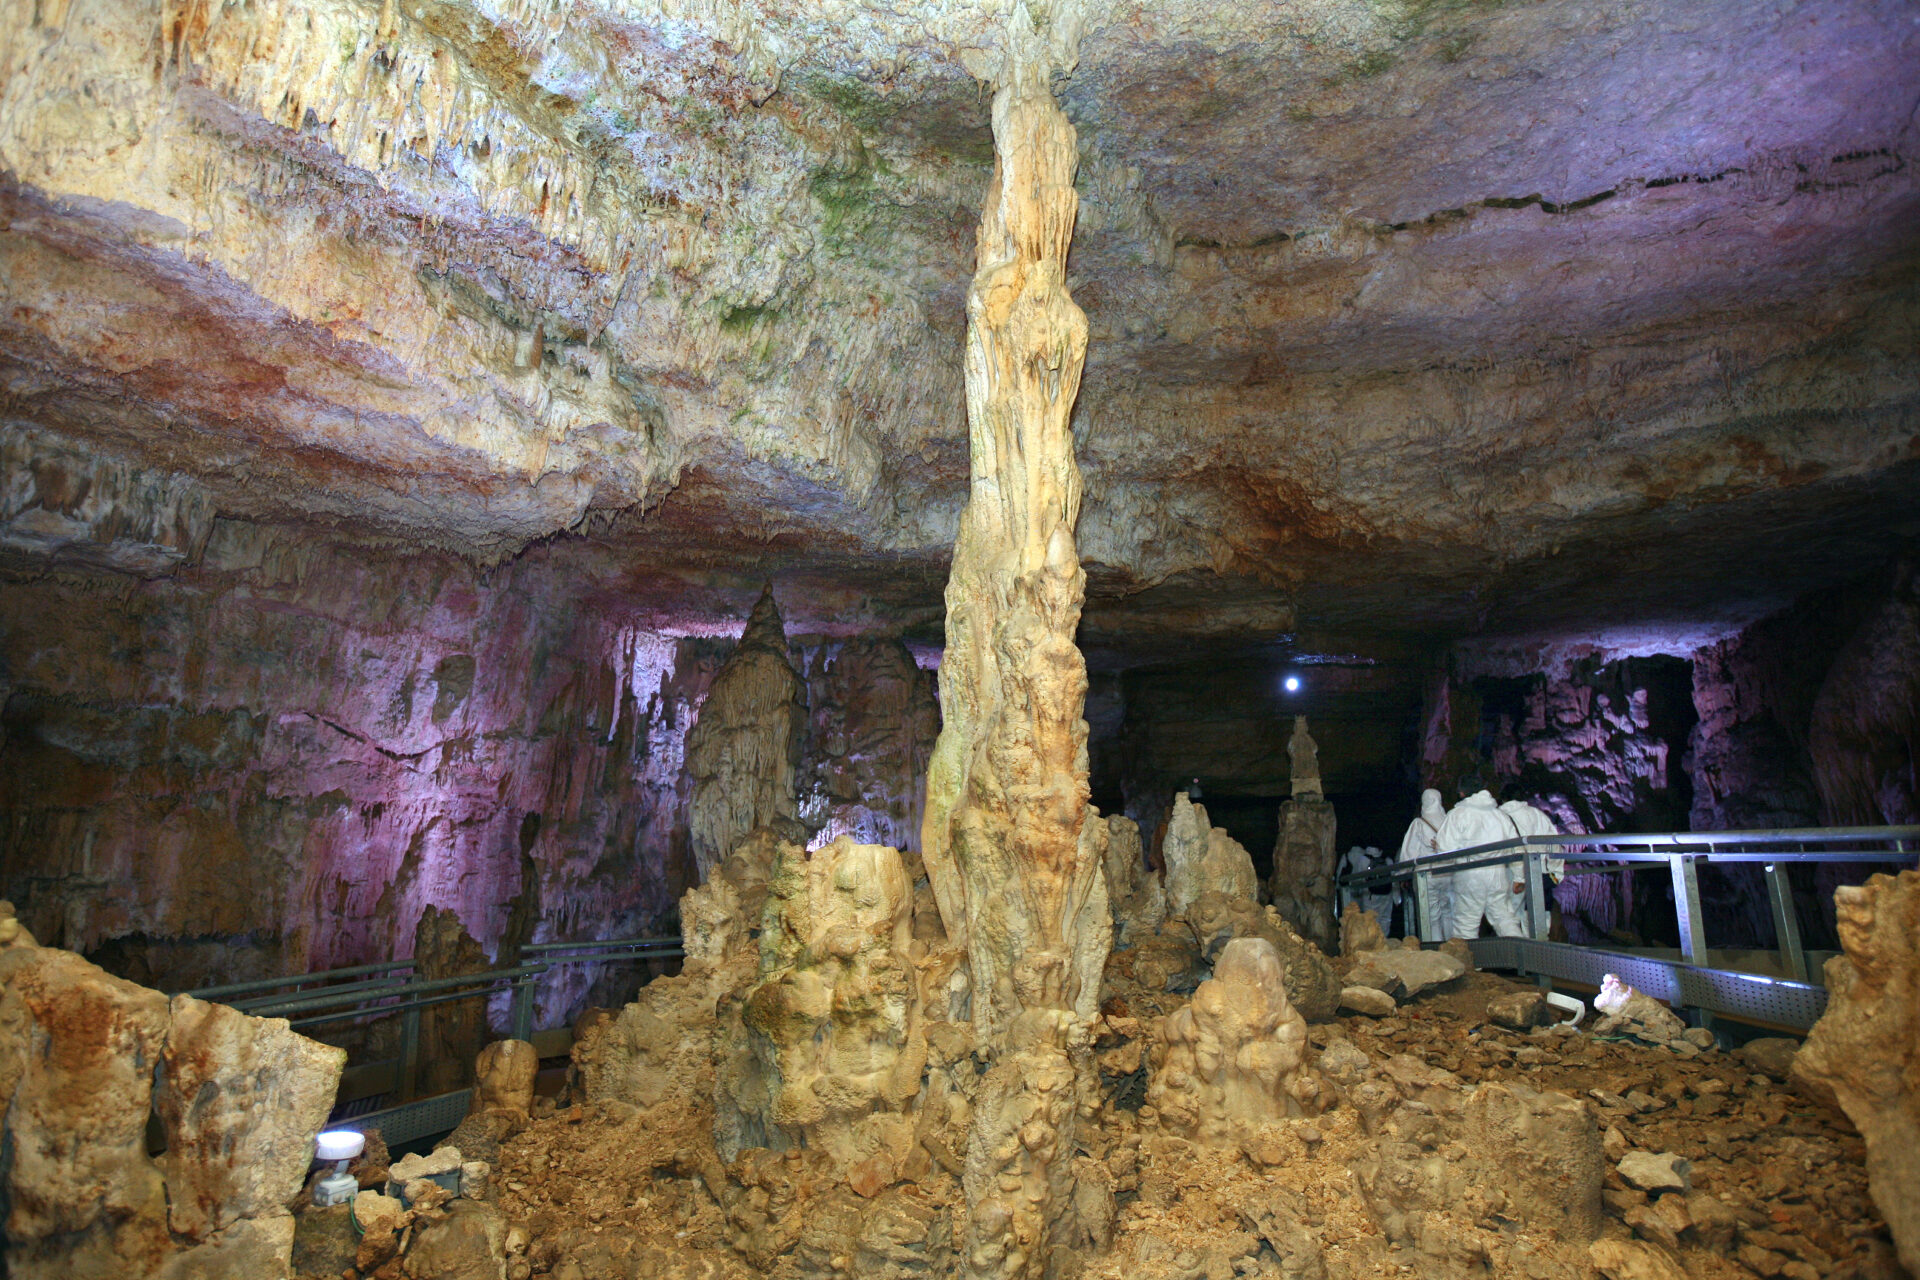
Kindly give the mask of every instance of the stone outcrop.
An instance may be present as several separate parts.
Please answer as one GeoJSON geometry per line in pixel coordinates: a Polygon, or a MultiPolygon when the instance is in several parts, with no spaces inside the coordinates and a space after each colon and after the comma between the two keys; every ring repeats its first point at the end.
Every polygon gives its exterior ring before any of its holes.
{"type": "Polygon", "coordinates": [[[1201,895],[1181,918],[1207,959],[1215,961],[1235,938],[1260,938],[1272,945],[1282,960],[1285,988],[1292,1004],[1308,1022],[1325,1022],[1333,1018],[1343,984],[1323,953],[1305,940],[1270,906],[1263,907],[1248,898],[1210,892],[1201,895]]]}
{"type": "Polygon", "coordinates": [[[1075,131],[1052,97],[1053,38],[1072,39],[1071,28],[1034,27],[1021,6],[1006,29],[992,112],[996,164],[977,233],[977,269],[969,294],[965,364],[972,488],[960,522],[946,594],[946,649],[939,673],[943,724],[930,769],[922,852],[948,935],[970,955],[975,1038],[992,1060],[975,1100],[964,1182],[969,1206],[962,1270],[967,1276],[1036,1277],[1043,1274],[1072,1196],[1072,1140],[1078,1114],[1091,1106],[1095,1077],[1087,1044],[1112,934],[1103,863],[1108,829],[1089,806],[1085,663],[1074,641],[1087,581],[1074,542],[1082,492],[1070,420],[1086,352],[1087,320],[1065,289],[1066,259],[1077,211],[1075,131]]]}
{"type": "Polygon", "coordinates": [[[225,1006],[181,995],[172,999],[156,1109],[167,1142],[159,1163],[166,1183],[169,1227],[174,1234],[204,1241],[244,1220],[284,1216],[289,1190],[301,1186],[313,1156],[312,1137],[326,1126],[346,1053],[293,1032],[285,1020],[252,1017],[225,1006]]]}
{"type": "Polygon", "coordinates": [[[1181,916],[1204,894],[1214,892],[1251,901],[1257,900],[1259,885],[1250,854],[1224,829],[1210,826],[1204,806],[1192,802],[1184,793],[1176,794],[1162,844],[1167,914],[1181,916]]]}
{"type": "MultiPolygon", "coordinates": [[[[471,1082],[472,1064],[489,1039],[485,996],[446,1001],[421,1009],[421,1062],[418,1089],[427,1096],[462,1088],[471,1082]]],[[[482,973],[492,967],[490,959],[454,911],[430,906],[422,913],[414,937],[415,972],[420,979],[430,981],[482,973]]]]}
{"type": "Polygon", "coordinates": [[[914,1124],[903,1112],[920,1091],[927,1051],[911,944],[912,889],[897,849],[856,843],[844,836],[807,855],[788,848],[774,868],[759,948],[759,978],[721,1018],[717,1145],[723,1159],[733,1160],[743,1148],[803,1146],[827,1153],[842,1172],[877,1159],[889,1184],[914,1145],[914,1124]]]}
{"type": "Polygon", "coordinates": [[[8,1273],[24,1280],[114,1280],[133,1275],[286,1278],[295,1227],[286,1205],[299,1191],[312,1157],[312,1139],[330,1112],[345,1053],[292,1033],[284,1020],[254,1018],[183,996],[174,999],[113,977],[69,952],[38,946],[17,930],[10,944],[0,943],[0,1102],[8,1273]],[[147,1152],[148,1122],[157,1113],[168,1147],[157,1163],[147,1152]]]}
{"type": "Polygon", "coordinates": [[[769,587],[757,602],[738,645],[713,680],[686,744],[686,770],[691,783],[689,822],[692,853],[699,878],[704,881],[742,838],[754,829],[797,816],[796,784],[807,720],[806,687],[793,666],[779,609],[769,587]]]}
{"type": "Polygon", "coordinates": [[[860,842],[906,849],[918,844],[923,819],[927,766],[940,724],[935,675],[918,667],[913,655],[900,640],[863,638],[823,643],[804,652],[809,723],[798,783],[798,810],[803,823],[829,840],[845,833],[860,842]]]}
{"type": "Polygon", "coordinates": [[[1335,918],[1336,818],[1333,806],[1316,793],[1296,796],[1281,805],[1279,830],[1274,849],[1272,874],[1269,882],[1270,898],[1277,911],[1304,937],[1330,955],[1338,950],[1339,934],[1335,918]]]}
{"type": "Polygon", "coordinates": [[[1228,943],[1215,965],[1213,977],[1199,985],[1190,1004],[1158,1021],[1153,1038],[1151,1080],[1146,1097],[1168,1129],[1211,1145],[1237,1148],[1254,1142],[1261,1126],[1292,1117],[1316,1114],[1331,1101],[1331,1090],[1309,1063],[1306,1022],[1288,1001],[1279,953],[1263,938],[1240,938],[1228,943]]]}
{"type": "Polygon", "coordinates": [[[1834,896],[1844,954],[1828,961],[1824,974],[1830,1003],[1792,1063],[1794,1078],[1834,1097],[1865,1139],[1869,1185],[1893,1235],[1903,1266],[1920,1273],[1920,872],[1902,871],[1897,876],[1875,875],[1866,885],[1841,887],[1834,896]]]}
{"type": "Polygon", "coordinates": [[[1118,814],[1107,817],[1108,837],[1105,859],[1106,891],[1113,914],[1115,940],[1122,944],[1149,935],[1161,925],[1167,916],[1166,892],[1160,872],[1145,863],[1140,828],[1131,818],[1118,814]]]}

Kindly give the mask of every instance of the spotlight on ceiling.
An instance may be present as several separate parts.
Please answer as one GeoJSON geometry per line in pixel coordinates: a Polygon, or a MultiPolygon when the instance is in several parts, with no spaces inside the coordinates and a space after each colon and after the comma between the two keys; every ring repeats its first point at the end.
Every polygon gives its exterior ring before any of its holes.
{"type": "Polygon", "coordinates": [[[1301,686],[1301,681],[1299,677],[1295,675],[1288,675],[1283,682],[1283,686],[1287,693],[1294,693],[1298,692],[1301,686]]]}

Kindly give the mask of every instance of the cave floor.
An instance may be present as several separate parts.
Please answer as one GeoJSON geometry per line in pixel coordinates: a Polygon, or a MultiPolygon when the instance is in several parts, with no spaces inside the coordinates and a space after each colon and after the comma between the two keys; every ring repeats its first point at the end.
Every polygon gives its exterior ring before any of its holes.
{"type": "MultiPolygon", "coordinates": [[[[1551,1029],[1517,1034],[1486,1021],[1486,999],[1518,984],[1480,972],[1456,981],[1386,1018],[1345,1017],[1310,1029],[1321,1052],[1344,1040],[1411,1095],[1421,1085],[1451,1090],[1499,1080],[1588,1099],[1606,1138],[1605,1238],[1655,1240],[1693,1280],[1745,1277],[1898,1277],[1885,1227],[1867,1192],[1863,1143],[1843,1114],[1749,1069],[1735,1054],[1711,1050],[1686,1059],[1666,1048],[1551,1029]],[[1691,1162],[1690,1217],[1669,1205],[1663,1222],[1613,1166],[1630,1150],[1675,1154],[1691,1162]]],[[[497,1208],[527,1231],[524,1271],[565,1280],[628,1280],[633,1277],[937,1276],[952,1271],[964,1207],[952,1149],[935,1142],[899,1183],[864,1201],[810,1152],[747,1152],[730,1167],[715,1154],[708,1105],[636,1109],[613,1102],[548,1109],[496,1152],[497,1208]]],[[[1239,1151],[1208,1149],[1160,1131],[1151,1111],[1103,1110],[1097,1139],[1082,1144],[1075,1174],[1115,1190],[1109,1239],[1086,1242],[1063,1271],[1091,1280],[1231,1280],[1236,1276],[1362,1277],[1396,1275],[1593,1276],[1584,1252],[1496,1213],[1429,1211],[1416,1239],[1389,1240],[1361,1189],[1361,1174],[1391,1122],[1344,1103],[1319,1116],[1292,1121],[1255,1160],[1239,1151]]],[[[1468,1154],[1443,1141],[1432,1147],[1436,1158],[1457,1161],[1468,1154]]]]}

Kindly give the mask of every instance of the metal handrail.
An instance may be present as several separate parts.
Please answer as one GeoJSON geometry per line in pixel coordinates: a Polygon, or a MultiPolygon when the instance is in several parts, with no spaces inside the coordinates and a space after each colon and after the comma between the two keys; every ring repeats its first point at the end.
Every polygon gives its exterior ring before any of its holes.
{"type": "Polygon", "coordinates": [[[684,954],[679,937],[645,937],[574,943],[524,944],[518,951],[527,958],[518,964],[438,979],[421,979],[415,960],[393,961],[201,988],[185,993],[203,999],[242,996],[248,998],[220,1001],[255,1016],[291,1016],[290,1025],[303,1028],[364,1017],[403,1017],[400,1063],[401,1094],[410,1096],[419,1056],[421,1010],[435,1005],[486,997],[490,988],[504,986],[512,991],[510,1018],[513,1038],[525,1040],[532,1036],[532,990],[535,983],[552,969],[606,961],[671,959],[684,954]]]}
{"type": "Polygon", "coordinates": [[[286,977],[262,979],[198,988],[185,993],[197,998],[211,1000],[221,997],[327,980],[341,979],[414,968],[415,961],[401,960],[320,971],[286,977]]]}
{"type": "Polygon", "coordinates": [[[1557,834],[1515,837],[1338,877],[1340,887],[1360,889],[1411,880],[1422,939],[1434,934],[1432,875],[1524,862],[1528,936],[1544,941],[1549,924],[1544,881],[1544,860],[1608,864],[1667,863],[1672,877],[1683,959],[1690,964],[1704,964],[1707,953],[1697,874],[1700,863],[1755,863],[1764,865],[1782,966],[1791,980],[1807,982],[1809,977],[1787,870],[1794,863],[1879,862],[1903,864],[1913,860],[1920,845],[1920,825],[1824,828],[1729,832],[1557,834]],[[1868,844],[1878,848],[1799,850],[1754,848],[1789,844],[1813,845],[1868,844]]]}

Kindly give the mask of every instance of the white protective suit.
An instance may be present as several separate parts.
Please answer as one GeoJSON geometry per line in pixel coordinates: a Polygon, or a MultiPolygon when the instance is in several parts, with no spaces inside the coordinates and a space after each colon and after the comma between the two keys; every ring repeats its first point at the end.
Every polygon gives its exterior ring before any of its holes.
{"type": "MultiPolygon", "coordinates": [[[[1515,800],[1502,803],[1499,810],[1513,823],[1514,833],[1522,837],[1559,834],[1555,825],[1545,813],[1525,801],[1515,800]]],[[[1557,882],[1564,878],[1564,859],[1548,856],[1541,859],[1543,872],[1557,882]]],[[[1549,845],[1530,846],[1533,852],[1549,853],[1558,846],[1549,845]]]]}
{"type": "MultiPolygon", "coordinates": [[[[1435,855],[1439,850],[1436,840],[1447,816],[1438,790],[1427,789],[1422,793],[1421,812],[1405,833],[1397,860],[1402,863],[1435,855]]],[[[1424,941],[1437,942],[1448,936],[1451,908],[1451,876],[1439,875],[1431,879],[1433,917],[1438,936],[1424,941]]],[[[1419,923],[1416,916],[1408,921],[1408,933],[1417,933],[1419,923]]],[[[1418,902],[1409,884],[1408,903],[1418,902]]]]}
{"type": "MultiPolygon", "coordinates": [[[[1483,915],[1502,937],[1523,937],[1524,929],[1518,909],[1520,901],[1512,886],[1525,878],[1523,861],[1459,871],[1452,875],[1453,901],[1451,937],[1469,939],[1477,937],[1483,915]]],[[[1449,812],[1435,840],[1441,854],[1516,838],[1514,827],[1490,793],[1483,790],[1465,798],[1449,812]]]]}
{"type": "MultiPolygon", "coordinates": [[[[1343,886],[1339,892],[1340,914],[1344,915],[1347,904],[1356,901],[1375,916],[1384,933],[1390,928],[1392,908],[1399,900],[1398,886],[1390,884],[1369,889],[1357,890],[1343,886]]],[[[1344,876],[1360,874],[1382,868],[1385,860],[1383,852],[1379,848],[1356,846],[1350,848],[1340,864],[1340,874],[1344,876]]]]}

